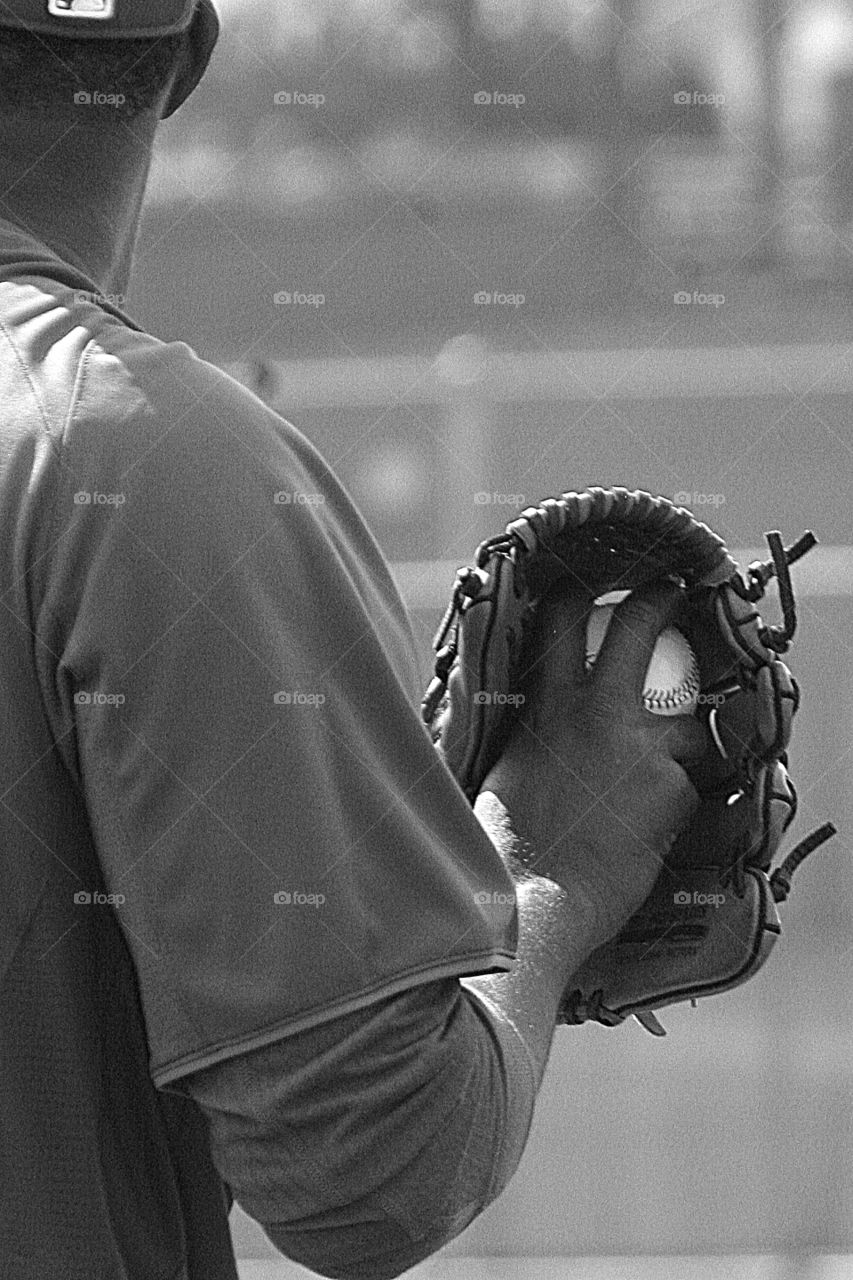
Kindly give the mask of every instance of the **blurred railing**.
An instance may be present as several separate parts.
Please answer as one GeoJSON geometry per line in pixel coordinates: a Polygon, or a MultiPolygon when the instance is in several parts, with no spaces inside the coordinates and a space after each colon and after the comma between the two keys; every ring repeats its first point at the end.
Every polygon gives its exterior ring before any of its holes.
{"type": "MultiPolygon", "coordinates": [[[[853,343],[603,350],[495,351],[472,334],[452,339],[437,356],[318,359],[262,362],[268,398],[296,410],[321,407],[386,406],[399,402],[430,404],[467,404],[473,387],[481,400],[496,403],[539,401],[663,399],[690,397],[732,398],[748,395],[801,394],[819,386],[823,392],[853,393],[853,343]]],[[[251,386],[260,368],[242,363],[229,366],[227,370],[251,386]]]]}
{"type": "Polygon", "coordinates": [[[853,539],[845,477],[850,469],[849,404],[853,389],[853,344],[842,343],[595,350],[500,351],[472,332],[453,337],[436,355],[279,361],[269,359],[227,368],[311,438],[356,499],[390,561],[401,564],[401,582],[412,608],[437,608],[436,590],[447,565],[511,518],[519,508],[556,491],[592,483],[619,483],[665,493],[705,516],[733,546],[759,548],[765,527],[779,527],[790,537],[813,525],[823,544],[797,571],[810,591],[851,594],[853,561],[845,548],[853,539]]]}

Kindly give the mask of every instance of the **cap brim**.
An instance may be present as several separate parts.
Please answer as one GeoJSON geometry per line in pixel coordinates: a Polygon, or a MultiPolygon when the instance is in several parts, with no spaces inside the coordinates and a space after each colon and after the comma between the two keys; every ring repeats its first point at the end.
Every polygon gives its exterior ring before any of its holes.
{"type": "Polygon", "coordinates": [[[200,0],[189,29],[190,47],[182,69],[175,83],[161,118],[168,118],[185,102],[204,76],[220,34],[220,21],[212,0],[200,0]]]}

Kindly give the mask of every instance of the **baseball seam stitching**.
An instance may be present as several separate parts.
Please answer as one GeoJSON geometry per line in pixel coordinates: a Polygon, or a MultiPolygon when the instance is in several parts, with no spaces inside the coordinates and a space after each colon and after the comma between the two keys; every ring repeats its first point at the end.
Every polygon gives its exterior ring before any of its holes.
{"type": "Polygon", "coordinates": [[[699,690],[699,684],[695,677],[691,677],[678,689],[667,691],[656,689],[644,691],[643,698],[644,704],[650,707],[669,707],[678,705],[690,699],[699,690]]]}

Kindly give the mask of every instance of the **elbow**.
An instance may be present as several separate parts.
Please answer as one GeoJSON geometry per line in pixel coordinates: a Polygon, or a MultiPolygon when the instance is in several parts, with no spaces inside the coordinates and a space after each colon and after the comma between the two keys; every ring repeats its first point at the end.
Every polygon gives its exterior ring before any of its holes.
{"type": "Polygon", "coordinates": [[[264,1230],[278,1250],[290,1260],[329,1280],[394,1280],[434,1255],[465,1230],[487,1205],[469,1204],[427,1236],[415,1239],[390,1216],[372,1223],[309,1231],[265,1225],[264,1230]]]}

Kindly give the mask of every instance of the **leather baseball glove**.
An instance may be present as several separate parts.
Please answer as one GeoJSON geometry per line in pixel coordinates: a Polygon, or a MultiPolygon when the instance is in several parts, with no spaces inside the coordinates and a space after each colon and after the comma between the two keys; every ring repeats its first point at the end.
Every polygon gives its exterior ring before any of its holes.
{"type": "Polygon", "coordinates": [[[569,492],[523,511],[501,534],[479,545],[474,566],[459,570],[450,603],[435,640],[435,674],[422,703],[422,714],[439,752],[472,803],[506,743],[516,715],[514,692],[524,687],[539,602],[562,584],[583,590],[591,600],[615,591],[631,591],[666,577],[685,587],[685,616],[679,625],[698,659],[700,690],[694,711],[709,732],[706,757],[691,776],[701,799],[694,816],[674,845],[647,900],[615,937],[596,950],[574,976],[561,1004],[559,1022],[575,1024],[591,1019],[612,1027],[633,1014],[652,1034],[665,1034],[653,1011],[667,1005],[723,992],[750,978],[765,961],[781,930],[777,905],[787,897],[793,872],[805,857],[836,832],[828,822],[799,844],[772,873],[772,862],[797,809],[796,793],[788,773],[787,749],[799,700],[799,687],[779,655],[787,652],[797,621],[789,567],[817,543],[810,532],[786,549],[778,532],[766,535],[771,558],[742,572],[719,536],[687,510],[646,492],[593,488],[581,493],[569,492]],[[756,607],[775,577],[783,624],[765,625],[756,607]]]}

